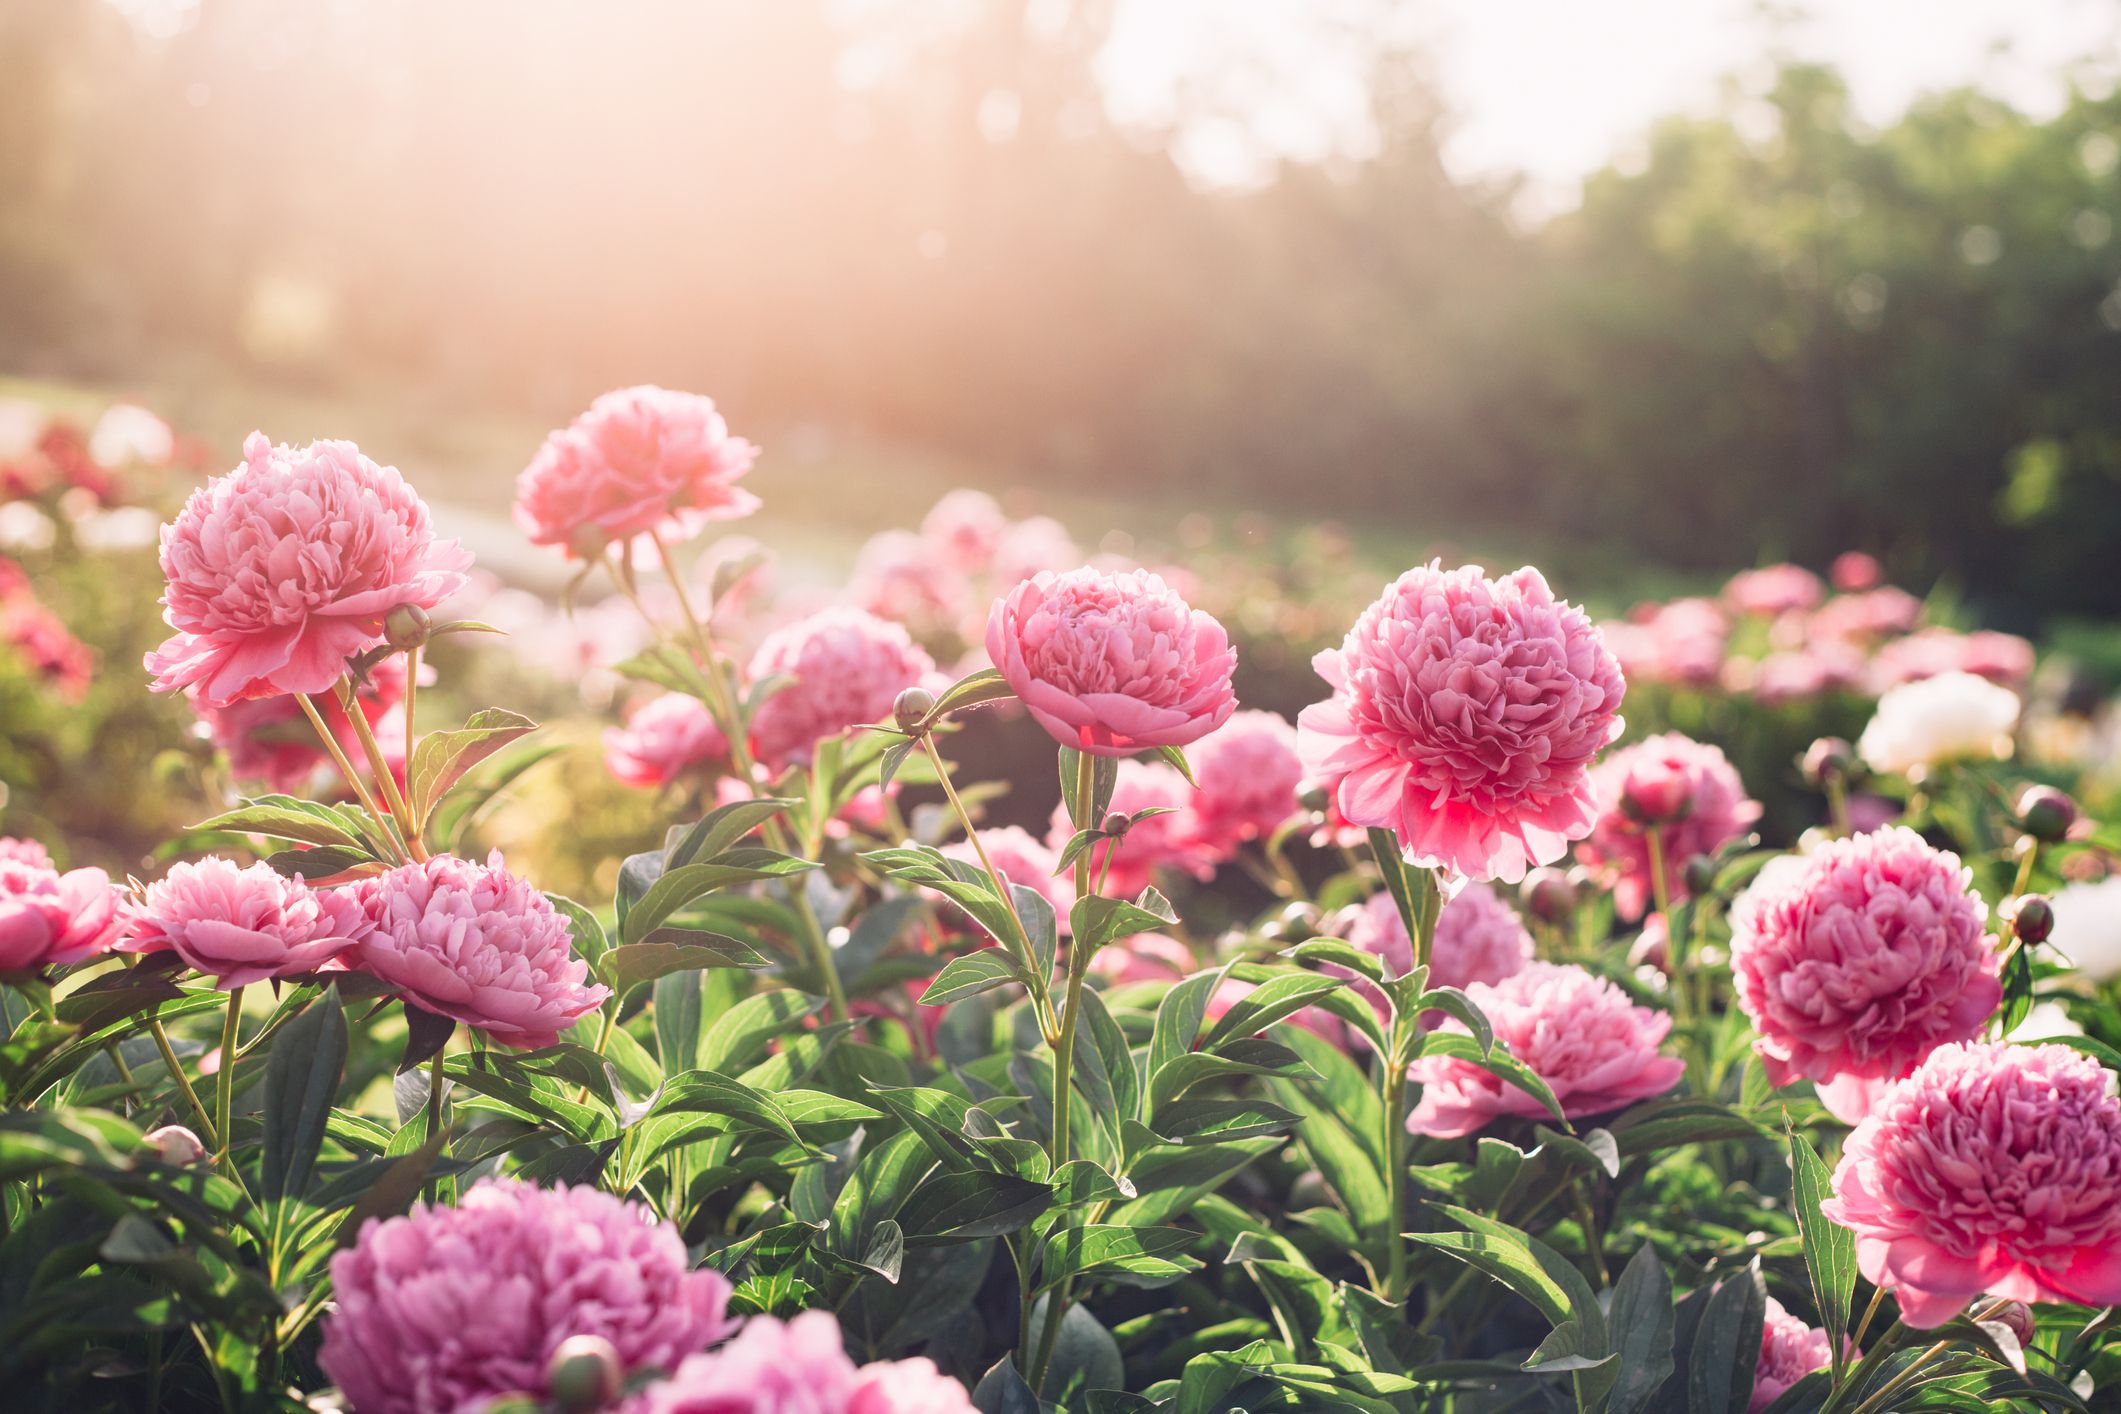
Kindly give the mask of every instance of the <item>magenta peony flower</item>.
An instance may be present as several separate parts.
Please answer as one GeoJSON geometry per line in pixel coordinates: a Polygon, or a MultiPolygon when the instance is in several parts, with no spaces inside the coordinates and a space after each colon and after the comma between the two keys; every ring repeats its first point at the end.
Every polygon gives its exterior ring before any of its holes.
{"type": "Polygon", "coordinates": [[[1909,1077],[1890,1087],[1845,1144],[1823,1212],[1856,1233],[1857,1266],[1870,1282],[1894,1290],[1908,1326],[1940,1326],[1980,1293],[2025,1302],[2056,1301],[2099,1307],[2121,1302],[2121,1110],[2111,1078],[2090,1058],[2066,1046],[1978,1043],[1940,1045],[1909,1077]]]}
{"type": "Polygon", "coordinates": [[[978,490],[962,488],[948,492],[936,502],[921,522],[920,535],[950,567],[962,574],[976,574],[988,570],[1009,527],[1009,520],[992,496],[978,490]]]}
{"type": "Polygon", "coordinates": [[[1576,847],[1577,858],[1608,880],[1622,918],[1639,919],[1651,900],[1652,889],[1647,832],[1651,827],[1661,830],[1667,884],[1674,899],[1686,897],[1681,867],[1689,857],[1713,855],[1724,843],[1746,832],[1761,814],[1760,804],[1748,798],[1738,773],[1721,750],[1675,732],[1657,735],[1611,754],[1591,770],[1590,781],[1600,812],[1590,835],[1576,847]]]}
{"type": "Polygon", "coordinates": [[[652,533],[681,538],[696,534],[706,523],[750,515],[761,503],[735,484],[754,465],[757,447],[732,434],[710,398],[644,385],[604,393],[567,427],[551,434],[518,479],[514,520],[535,544],[562,546],[571,558],[596,558],[609,543],[652,533]]]}
{"type": "Polygon", "coordinates": [[[1825,592],[1818,576],[1799,566],[1785,563],[1737,573],[1725,585],[1724,598],[1739,613],[1770,617],[1789,611],[1808,611],[1818,606],[1825,592]]]}
{"type": "Polygon", "coordinates": [[[1806,1325],[1802,1320],[1789,1314],[1772,1296],[1767,1299],[1761,1346],[1747,1414],[1758,1414],[1811,1372],[1831,1365],[1833,1344],[1824,1330],[1806,1325]]]}
{"type": "Polygon", "coordinates": [[[216,979],[217,988],[226,991],[265,979],[310,973],[331,966],[373,928],[357,898],[348,890],[312,890],[300,878],[287,879],[261,861],[242,868],[227,859],[210,857],[172,866],[164,878],[149,886],[133,911],[125,951],[142,952],[174,950],[187,966],[216,979]]]}
{"type": "Polygon", "coordinates": [[[705,705],[690,695],[669,691],[646,702],[630,714],[625,727],[604,731],[605,764],[611,775],[623,784],[643,788],[662,788],[712,763],[726,762],[729,754],[728,742],[705,705]]]}
{"type": "MultiPolygon", "coordinates": [[[[1102,878],[1104,895],[1132,899],[1153,882],[1161,869],[1205,880],[1212,876],[1218,857],[1187,827],[1184,812],[1193,790],[1175,769],[1160,762],[1125,760],[1120,765],[1108,813],[1130,815],[1139,810],[1160,808],[1170,812],[1148,817],[1133,825],[1117,846],[1101,841],[1090,849],[1093,885],[1102,878]]],[[[1055,807],[1048,839],[1057,856],[1075,832],[1064,802],[1055,807]]]]}
{"type": "Polygon", "coordinates": [[[1295,728],[1277,713],[1247,709],[1234,713],[1224,725],[1201,740],[1192,750],[1190,762],[1199,788],[1190,805],[1188,826],[1210,847],[1223,857],[1233,856],[1244,841],[1268,838],[1298,810],[1297,795],[1304,777],[1295,728]]]}
{"type": "Polygon", "coordinates": [[[542,1188],[512,1180],[487,1178],[470,1189],[455,1208],[418,1204],[404,1217],[364,1222],[355,1245],[331,1259],[336,1310],[325,1322],[319,1364],[361,1414],[461,1414],[505,1393],[547,1394],[547,1366],[555,1347],[573,1335],[609,1339],[627,1372],[646,1367],[668,1368],[728,1334],[728,1282],[711,1270],[689,1271],[686,1249],[672,1224],[657,1221],[645,1205],[626,1202],[587,1186],[542,1188]]]}
{"type": "Polygon", "coordinates": [[[828,735],[889,719],[896,696],[907,687],[925,685],[935,678],[934,660],[910,638],[906,629],[857,608],[828,608],[775,630],[762,641],[750,664],[752,681],[784,676],[791,681],[766,699],[752,720],[755,757],[775,767],[808,762],[815,743],[828,735]]]}
{"type": "Polygon", "coordinates": [[[102,869],[84,868],[63,872],[23,859],[0,860],[0,976],[22,974],[48,966],[67,966],[110,951],[122,933],[125,921],[119,893],[102,869]]]}
{"type": "Polygon", "coordinates": [[[246,698],[326,691],[343,676],[347,660],[381,641],[383,619],[397,607],[433,608],[465,584],[470,557],[456,541],[437,542],[427,508],[394,468],[378,466],[347,441],[321,441],[300,449],[274,445],[255,431],[244,444],[245,464],[197,490],[161,536],[161,565],[167,579],[165,619],[177,632],[145,659],[158,693],[195,687],[210,707],[246,698]]]}
{"type": "Polygon", "coordinates": [[[504,869],[497,850],[484,866],[446,854],[353,885],[373,926],[346,961],[384,980],[410,1005],[457,1020],[506,1045],[532,1050],[554,1044],[559,1033],[600,1005],[610,993],[602,984],[586,985],[588,964],[572,955],[570,927],[545,896],[504,869]]]}
{"type": "Polygon", "coordinates": [[[1593,756],[1623,730],[1616,712],[1625,689],[1618,666],[1584,613],[1554,599],[1540,573],[1528,567],[1495,581],[1473,566],[1445,573],[1435,563],[1408,571],[1359,617],[1341,649],[1322,652],[1314,661],[1334,694],[1299,717],[1299,743],[1306,769],[1333,789],[1343,815],[1357,825],[1390,828],[1413,863],[1456,870],[1475,878],[1518,881],[1529,866],[1557,860],[1595,822],[1594,804],[1586,772],[1593,756]]]}
{"type": "MultiPolygon", "coordinates": [[[[1522,970],[1534,957],[1534,941],[1519,916],[1488,884],[1472,882],[1445,903],[1437,918],[1430,959],[1430,985],[1463,989],[1473,983],[1496,984],[1522,970]]],[[[1389,891],[1372,894],[1356,912],[1347,941],[1384,959],[1394,976],[1403,974],[1412,967],[1412,942],[1389,891]]]]}
{"type": "MultiPolygon", "coordinates": [[[[1055,909],[1060,934],[1067,935],[1074,893],[1069,877],[1055,875],[1056,852],[1021,827],[1012,825],[982,829],[978,836],[990,862],[1010,884],[1025,887],[1043,896],[1055,909]]],[[[969,841],[959,839],[940,847],[943,854],[978,867],[980,857],[969,841]]]]}
{"type": "Polygon", "coordinates": [[[1184,603],[1157,575],[1144,571],[1109,573],[1083,568],[1063,574],[1042,573],[1018,585],[992,606],[985,642],[990,659],[1035,719],[1062,744],[1099,756],[1123,757],[1146,748],[1183,745],[1199,739],[1227,721],[1237,704],[1229,682],[1237,658],[1220,623],[1184,603]]]}
{"type": "Polygon", "coordinates": [[[857,1368],[844,1350],[837,1320],[829,1311],[812,1309],[784,1322],[764,1315],[747,1320],[737,1337],[715,1350],[688,1358],[664,1381],[650,1386],[623,1405],[626,1414],[971,1414],[973,1407],[963,1385],[941,1374],[929,1359],[883,1362],[857,1368]]]}
{"type": "Polygon", "coordinates": [[[55,868],[53,860],[45,846],[34,840],[11,837],[0,837],[0,863],[17,863],[44,870],[51,870],[55,868]]]}
{"type": "Polygon", "coordinates": [[[1971,889],[1971,874],[1953,854],[1934,849],[1912,830],[1896,827],[1828,843],[1812,854],[1769,867],[1732,906],[1732,966],[1740,1005],[1759,1034],[1754,1045],[1775,1085],[1811,1078],[1827,1108],[1849,1123],[1863,1118],[1886,1084],[1908,1074],[1935,1046],[1976,1037],[2001,1000],[1998,957],[1984,929],[1986,907],[1971,889]]]}
{"type": "MultiPolygon", "coordinates": [[[[1495,985],[1473,982],[1465,991],[1493,1026],[1496,1041],[1545,1081],[1570,1119],[1612,1111],[1668,1091],[1684,1073],[1684,1062],[1656,1052],[1671,1026],[1670,1016],[1635,1004],[1616,985],[1579,967],[1534,961],[1495,985]]],[[[1409,1074],[1424,1088],[1407,1124],[1412,1132],[1446,1139],[1472,1134],[1496,1118],[1509,1115],[1539,1118],[1548,1113],[1532,1096],[1468,1062],[1449,1057],[1417,1059],[1409,1074]]],[[[1447,1018],[1440,1030],[1464,1031],[1463,1023],[1447,1018]]]]}

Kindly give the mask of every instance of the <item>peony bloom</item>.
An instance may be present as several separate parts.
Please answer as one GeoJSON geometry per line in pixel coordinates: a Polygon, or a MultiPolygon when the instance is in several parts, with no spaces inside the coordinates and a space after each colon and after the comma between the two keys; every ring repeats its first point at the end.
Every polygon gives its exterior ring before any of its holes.
{"type": "Polygon", "coordinates": [[[0,644],[11,650],[29,671],[49,682],[61,697],[73,703],[83,700],[94,675],[95,656],[92,650],[72,634],[67,625],[26,590],[0,597],[0,644]]]}
{"type": "Polygon", "coordinates": [[[1857,744],[1859,754],[1873,770],[1906,775],[1951,761],[1970,759],[2007,759],[2011,754],[2021,704],[2015,693],[1970,673],[1949,672],[1892,688],[1884,694],[1857,744]]]}
{"type": "Polygon", "coordinates": [[[1064,745],[1100,756],[1122,757],[1147,748],[1185,745],[1210,733],[1227,721],[1237,705],[1229,680],[1237,658],[1220,623],[1190,607],[1157,576],[1142,570],[1106,574],[1081,568],[1061,575],[1046,571],[1018,585],[994,604],[987,624],[986,647],[990,659],[1039,724],[1064,745]]]}
{"type": "Polygon", "coordinates": [[[1732,964],[1739,1003],[1759,1035],[1754,1046],[1776,1086],[1812,1079],[1826,1108],[1849,1123],[1864,1117],[1885,1085],[1909,1073],[1936,1046],[1977,1036],[2002,998],[1998,957],[1985,930],[1986,907],[1971,889],[1971,874],[1953,854],[1935,849],[1910,829],[1895,827],[1825,844],[1814,853],[1765,870],[1732,906],[1732,964]]]}
{"type": "Polygon", "coordinates": [[[856,608],[828,608],[775,630],[760,644],[749,666],[752,682],[785,676],[790,681],[766,699],[752,720],[755,757],[775,767],[808,762],[818,740],[848,729],[889,719],[896,696],[907,687],[926,684],[936,676],[932,658],[912,640],[905,628],[856,608]]]}
{"type": "Polygon", "coordinates": [[[1737,573],[1726,583],[1724,599],[1739,613],[1769,617],[1792,611],[1808,611],[1818,606],[1825,592],[1818,576],[1799,566],[1785,563],[1737,573]]]}
{"type": "Polygon", "coordinates": [[[1923,613],[1922,602],[1907,592],[1888,585],[1866,591],[1836,596],[1811,615],[1806,626],[1809,641],[1831,640],[1850,645],[1865,645],[1895,635],[1908,633],[1919,624],[1923,613]]]}
{"type": "Polygon", "coordinates": [[[1953,672],[1969,673],[2006,687],[2020,685],[2031,676],[2035,663],[2034,649],[2028,641],[2013,635],[1984,630],[1965,634],[1939,626],[1889,642],[1880,650],[1872,670],[1881,688],[1953,672]]]}
{"type": "MultiPolygon", "coordinates": [[[[1108,813],[1127,814],[1158,807],[1168,813],[1149,816],[1132,825],[1117,846],[1104,841],[1091,846],[1092,882],[1104,881],[1098,891],[1107,895],[1132,899],[1154,882],[1157,872],[1167,870],[1205,880],[1212,876],[1218,858],[1188,828],[1183,814],[1193,790],[1175,769],[1160,762],[1121,761],[1108,813]]],[[[1057,856],[1075,832],[1063,802],[1054,809],[1048,841],[1057,856]]]]}
{"type": "Polygon", "coordinates": [[[51,870],[56,867],[46,847],[37,841],[12,837],[0,837],[0,863],[17,863],[44,870],[51,870]]]}
{"type": "Polygon", "coordinates": [[[1234,713],[1223,727],[1203,738],[1192,750],[1190,763],[1199,788],[1190,805],[1189,826],[1216,852],[1228,858],[1244,841],[1268,838],[1298,810],[1297,797],[1304,776],[1294,726],[1274,712],[1247,710],[1234,713]]]}
{"type": "Polygon", "coordinates": [[[1860,551],[1848,551],[1837,556],[1829,567],[1829,579],[1835,589],[1848,593],[1864,592],[1883,585],[1884,569],[1875,557],[1860,551]]]}
{"type": "Polygon", "coordinates": [[[602,984],[586,985],[588,965],[572,954],[569,925],[542,893],[504,869],[497,850],[484,866],[443,854],[354,884],[373,927],[347,961],[387,982],[409,1005],[463,1022],[505,1045],[531,1050],[555,1044],[558,1034],[601,1004],[610,993],[602,984]]]}
{"type": "Polygon", "coordinates": [[[28,859],[0,860],[0,976],[18,975],[45,967],[74,964],[110,951],[121,935],[125,921],[119,893],[102,869],[80,868],[63,873],[28,859]]]}
{"type": "Polygon", "coordinates": [[[688,1271],[689,1257],[673,1225],[657,1221],[649,1209],[585,1186],[541,1188],[519,1181],[488,1178],[469,1189],[455,1208],[415,1204],[407,1216],[364,1222],[355,1245],[330,1262],[337,1310],[325,1321],[319,1364],[361,1414],[461,1414],[509,1392],[547,1393],[547,1367],[555,1347],[571,1336],[598,1336],[611,1342],[625,1371],[670,1367],[729,1333],[727,1280],[711,1270],[688,1271]]]}
{"type": "Polygon", "coordinates": [[[863,610],[906,626],[916,636],[929,640],[957,634],[972,615],[972,588],[965,575],[919,535],[904,531],[883,531],[866,541],[857,555],[849,591],[849,600],[863,610]]]}
{"type": "MultiPolygon", "coordinates": [[[[1054,909],[1060,934],[1067,935],[1074,893],[1069,877],[1055,875],[1056,852],[1020,826],[1010,825],[979,830],[979,839],[989,861],[1011,885],[1025,887],[1041,895],[1054,909]]],[[[958,839],[940,847],[943,855],[979,867],[979,854],[968,840],[958,839]]]]}
{"type": "Polygon", "coordinates": [[[226,991],[265,979],[310,973],[334,965],[342,952],[355,945],[372,927],[357,898],[348,890],[312,890],[300,878],[288,879],[261,861],[242,868],[226,859],[212,857],[173,865],[164,878],[149,886],[133,910],[127,952],[175,951],[185,964],[216,979],[217,988],[226,991]]]}
{"type": "Polygon", "coordinates": [[[844,1350],[837,1320],[829,1311],[812,1309],[785,1322],[764,1315],[747,1320],[738,1336],[716,1350],[686,1358],[665,1381],[651,1385],[624,1405],[625,1414],[972,1414],[973,1407],[963,1385],[944,1376],[926,1359],[879,1363],[857,1368],[844,1350]]]}
{"type": "Polygon", "coordinates": [[[1604,624],[1600,631],[1628,681],[1642,680],[1698,687],[1715,685],[1724,666],[1729,624],[1723,611],[1710,600],[1689,597],[1664,604],[1639,604],[1624,622],[1604,624]]]}
{"type": "Polygon", "coordinates": [[[1867,1280],[1894,1291],[1907,1325],[1928,1329],[1951,1319],[1977,1294],[2028,1302],[2055,1301],[2099,1307],[2121,1302],[2121,1111],[2110,1076],[2088,1057],[2066,1046],[1971,1043],[1942,1045],[1907,1078],[1890,1087],[1845,1145],[1823,1213],[1856,1233],[1856,1263],[1867,1280]]]}
{"type": "Polygon", "coordinates": [[[731,432],[710,398],[645,385],[604,393],[566,428],[550,434],[517,482],[516,523],[535,544],[562,546],[572,558],[594,559],[611,543],[651,533],[687,538],[712,521],[740,518],[758,509],[758,498],[734,484],[751,469],[758,449],[731,432]]]}
{"type": "MultiPolygon", "coordinates": [[[[1475,882],[1468,884],[1444,905],[1437,918],[1430,959],[1430,986],[1464,989],[1475,982],[1494,985],[1522,970],[1534,957],[1534,941],[1519,916],[1488,884],[1475,882]]],[[[1412,967],[1412,943],[1396,904],[1388,890],[1371,895],[1355,914],[1347,941],[1384,959],[1392,975],[1402,975],[1412,967]]]]}
{"type": "Polygon", "coordinates": [[[1832,1364],[1832,1342],[1824,1330],[1806,1325],[1802,1320],[1789,1314],[1772,1296],[1767,1299],[1760,1352],[1747,1414],[1758,1414],[1809,1373],[1832,1364]]]}
{"type": "Polygon", "coordinates": [[[643,788],[661,788],[711,764],[728,760],[728,742],[704,703],[686,693],[668,692],[647,701],[632,712],[623,728],[607,729],[603,734],[606,766],[612,776],[623,784],[643,788]]]}
{"type": "Polygon", "coordinates": [[[2054,923],[2045,944],[2071,962],[2082,976],[2099,983],[2121,974],[2121,874],[2094,881],[2068,884],[2049,897],[2054,923]]]}
{"type": "Polygon", "coordinates": [[[1034,516],[1009,525],[998,540],[989,569],[990,582],[998,589],[1005,591],[1042,572],[1057,572],[1082,562],[1082,552],[1064,526],[1050,517],[1034,516]]]}
{"type": "Polygon", "coordinates": [[[1392,829],[1411,862],[1487,879],[1520,880],[1529,866],[1556,861],[1596,820],[1587,769],[1593,757],[1623,730],[1617,711],[1625,688],[1618,665],[1583,612],[1554,598],[1538,571],[1527,568],[1495,581],[1473,566],[1447,572],[1433,564],[1408,571],[1359,617],[1341,649],[1322,652],[1314,661],[1334,694],[1299,717],[1299,743],[1306,768],[1333,789],[1342,812],[1351,823],[1392,829]]]}
{"type": "MultiPolygon", "coordinates": [[[[330,760],[296,697],[286,695],[245,699],[218,706],[205,702],[196,688],[185,693],[207,737],[226,757],[229,772],[239,780],[263,781],[279,792],[301,791],[330,760]]],[[[393,775],[403,781],[407,739],[402,713],[395,710],[403,700],[406,684],[406,660],[395,654],[373,665],[355,698],[393,775]]],[[[349,759],[362,769],[370,765],[355,727],[333,695],[326,695],[315,705],[349,759]]]]}
{"type": "Polygon", "coordinates": [[[1681,866],[1691,856],[1712,856],[1724,843],[1745,833],[1760,816],[1761,806],[1747,796],[1739,774],[1720,749],[1676,733],[1664,733],[1615,752],[1592,769],[1590,776],[1600,813],[1591,834],[1575,849],[1579,860],[1608,879],[1621,917],[1640,919],[1652,897],[1648,829],[1660,830],[1667,884],[1673,898],[1685,897],[1681,866]]]}
{"type": "MultiPolygon", "coordinates": [[[[1496,1041],[1545,1081],[1570,1119],[1616,1110],[1670,1089],[1684,1073],[1684,1061],[1657,1053],[1672,1023],[1668,1015],[1634,1004],[1620,988],[1580,967],[1534,961],[1495,985],[1475,981],[1465,990],[1491,1024],[1496,1041]]],[[[1407,1124],[1412,1132],[1442,1139],[1469,1135],[1502,1116],[1545,1117],[1548,1111],[1532,1096],[1467,1061],[1441,1056],[1416,1060],[1409,1075],[1424,1088],[1407,1124]]],[[[1447,1017],[1439,1030],[1464,1031],[1463,1023],[1447,1017]]]]}
{"type": "Polygon", "coordinates": [[[401,606],[430,610],[465,584],[470,557],[456,541],[437,542],[427,508],[394,468],[378,466],[346,441],[315,442],[301,449],[273,445],[255,431],[244,444],[245,464],[197,490],[161,536],[161,566],[167,578],[165,619],[177,632],[145,659],[158,692],[197,688],[202,701],[215,706],[246,698],[327,691],[344,675],[347,660],[381,641],[383,618],[401,606]]]}
{"type": "Polygon", "coordinates": [[[108,468],[166,465],[174,459],[177,450],[175,434],[168,423],[148,409],[127,403],[117,403],[110,406],[100,415],[89,434],[87,452],[96,463],[108,468]]]}
{"type": "Polygon", "coordinates": [[[940,555],[946,564],[962,574],[979,574],[990,567],[1010,524],[994,498],[981,491],[962,488],[947,492],[927,513],[920,525],[920,537],[940,555]]]}

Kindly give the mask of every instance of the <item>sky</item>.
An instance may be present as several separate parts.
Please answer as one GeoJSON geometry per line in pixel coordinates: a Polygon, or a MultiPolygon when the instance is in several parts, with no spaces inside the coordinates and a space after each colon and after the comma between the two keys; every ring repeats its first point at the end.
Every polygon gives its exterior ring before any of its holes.
{"type": "Polygon", "coordinates": [[[1444,160],[1458,178],[1477,180],[1522,172],[1526,215],[1539,216],[1572,206],[1584,175],[1639,148],[1652,120],[1664,114],[1713,109],[1726,80],[1758,85],[1774,53],[1830,61],[1847,75],[1859,115],[1882,126],[1924,92],[1973,83],[2038,114],[2059,108],[2072,73],[2092,87],[2121,77],[2121,7],[2112,0],[1820,0],[1777,7],[1774,20],[1757,0],[1414,0],[1122,0],[1115,32],[1099,63],[1109,108],[1121,121],[1153,127],[1205,102],[1211,116],[1189,122],[1175,150],[1190,174],[1209,184],[1254,182],[1271,174],[1274,153],[1311,161],[1336,154],[1361,157],[1368,141],[1355,32],[1390,30],[1421,49],[1454,117],[1444,160]]]}

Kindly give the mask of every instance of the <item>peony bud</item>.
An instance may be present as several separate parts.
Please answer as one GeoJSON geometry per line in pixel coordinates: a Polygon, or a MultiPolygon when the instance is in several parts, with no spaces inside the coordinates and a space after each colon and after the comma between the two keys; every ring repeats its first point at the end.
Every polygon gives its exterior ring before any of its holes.
{"type": "Polygon", "coordinates": [[[1647,825],[1666,824],[1682,818],[1691,810],[1693,803],[1693,781],[1686,772],[1660,760],[1653,760],[1630,772],[1622,786],[1622,811],[1630,820],[1647,825]]]}
{"type": "Polygon", "coordinates": [[[403,604],[392,610],[384,619],[384,637],[391,647],[401,650],[417,649],[425,645],[430,637],[431,619],[426,610],[416,604],[403,604]]]}
{"type": "Polygon", "coordinates": [[[616,1400],[621,1390],[623,1374],[618,1351],[610,1340],[596,1335],[574,1335],[559,1342],[548,1364],[547,1375],[555,1404],[568,1414],[581,1414],[600,1409],[616,1400]]]}
{"type": "Polygon", "coordinates": [[[1713,890],[1718,870],[1714,860],[1709,856],[1696,854],[1684,861],[1680,871],[1681,880],[1688,894],[1697,897],[1705,896],[1713,890]]]}
{"type": "Polygon", "coordinates": [[[2018,797],[2016,812],[2024,832],[2042,843],[2054,843],[2064,840],[2079,816],[2078,806],[2069,795],[2051,786],[2033,784],[2018,797]]]}
{"type": "Polygon", "coordinates": [[[1577,886],[1561,871],[1547,866],[1529,872],[1523,883],[1520,896],[1527,910],[1538,920],[1552,924],[1561,923],[1573,914],[1578,902],[1577,886]]]}
{"type": "Polygon", "coordinates": [[[1986,1318],[1987,1323],[2000,1325],[2010,1330],[2017,1339],[2021,1348],[2031,1349],[2037,1333],[2036,1326],[2029,1308],[2025,1303],[2013,1300],[2007,1302],[1998,1310],[1986,1318]]]}
{"type": "Polygon", "coordinates": [[[190,1166],[204,1161],[208,1152],[202,1142],[192,1130],[182,1125],[167,1125],[148,1132],[144,1137],[146,1143],[163,1163],[178,1167],[190,1166]]]}
{"type": "Polygon", "coordinates": [[[1824,737],[1813,742],[1804,753],[1801,759],[1802,774],[1807,783],[1815,788],[1823,788],[1829,780],[1844,779],[1855,763],[1855,749],[1844,739],[1837,737],[1824,737]]]}
{"type": "Polygon", "coordinates": [[[1131,817],[1126,813],[1115,811],[1107,814],[1102,823],[1101,829],[1107,834],[1115,838],[1123,837],[1131,827],[1131,817]]]}
{"type": "Polygon", "coordinates": [[[2054,924],[2054,908],[2046,897],[2038,894],[2029,894],[2018,899],[2011,911],[2010,919],[2013,934],[2029,946],[2045,941],[2051,935],[2054,924]]]}
{"type": "Polygon", "coordinates": [[[910,733],[917,731],[937,707],[937,698],[931,691],[918,685],[904,688],[897,696],[893,705],[894,720],[901,730],[910,733]]]}

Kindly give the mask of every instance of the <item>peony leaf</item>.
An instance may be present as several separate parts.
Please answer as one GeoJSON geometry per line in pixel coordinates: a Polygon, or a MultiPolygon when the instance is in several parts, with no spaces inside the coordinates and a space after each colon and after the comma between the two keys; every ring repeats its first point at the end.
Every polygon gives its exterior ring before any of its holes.
{"type": "Polygon", "coordinates": [[[413,825],[416,830],[427,820],[434,806],[468,770],[512,742],[537,729],[536,722],[506,709],[488,708],[473,714],[462,728],[454,731],[432,732],[418,741],[407,769],[407,785],[413,825]]]}
{"type": "MultiPolygon", "coordinates": [[[[1831,1173],[1806,1136],[1792,1126],[1786,1133],[1792,1176],[1791,1207],[1799,1228],[1805,1261],[1821,1323],[1835,1351],[1842,1352],[1842,1338],[1848,1330],[1857,1271],[1854,1232],[1823,1216],[1820,1204],[1833,1191],[1831,1173]]],[[[1837,1370],[1845,1363],[1845,1351],[1833,1361],[1837,1370]]]]}
{"type": "Polygon", "coordinates": [[[260,1172],[261,1196],[269,1202],[303,1195],[325,1135],[326,1125],[349,1050],[348,1029],[336,986],[331,988],[277,1033],[268,1056],[262,1091],[263,1155],[260,1172]]]}

